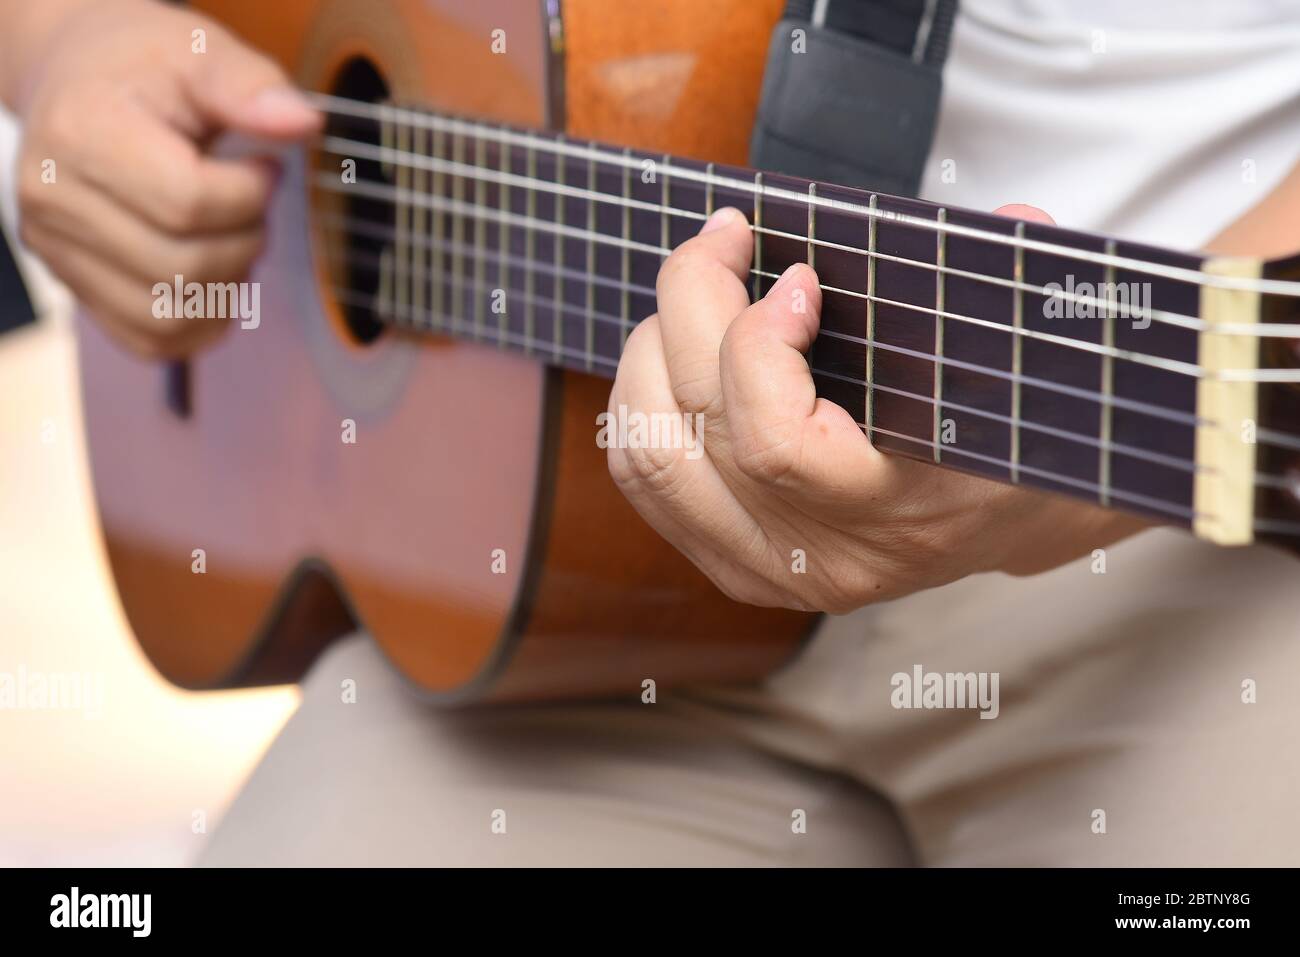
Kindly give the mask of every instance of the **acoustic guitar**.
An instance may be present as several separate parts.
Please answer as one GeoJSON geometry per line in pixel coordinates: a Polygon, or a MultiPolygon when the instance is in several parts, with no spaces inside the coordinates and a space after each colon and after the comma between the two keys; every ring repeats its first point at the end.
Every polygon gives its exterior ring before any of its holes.
{"type": "Polygon", "coordinates": [[[745,681],[770,672],[797,652],[817,617],[732,603],[636,516],[609,479],[596,425],[627,333],[655,309],[654,280],[662,258],[723,204],[742,208],[753,226],[753,296],[796,260],[813,264],[825,291],[821,333],[807,358],[821,394],[849,410],[882,450],[1138,513],[1222,544],[1300,541],[1291,463],[1300,445],[1294,342],[1300,258],[1272,263],[1189,254],[743,168],[768,45],[781,0],[392,2],[208,0],[197,5],[282,63],[328,117],[321,140],[289,161],[273,212],[268,252],[257,271],[261,316],[182,364],[148,364],[116,348],[92,322],[78,322],[89,451],[108,556],[125,611],[147,656],[170,681],[194,689],[295,680],[332,639],[362,626],[422,694],[443,703],[640,694],[644,683],[745,681]]]}

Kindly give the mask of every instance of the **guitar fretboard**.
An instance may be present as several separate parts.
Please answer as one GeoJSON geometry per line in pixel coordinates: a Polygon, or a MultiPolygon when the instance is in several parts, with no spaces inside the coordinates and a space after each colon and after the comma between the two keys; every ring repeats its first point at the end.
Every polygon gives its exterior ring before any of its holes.
{"type": "Polygon", "coordinates": [[[752,296],[762,296],[789,264],[806,261],[816,269],[824,292],[820,334],[807,358],[820,394],[849,410],[878,448],[1009,482],[1019,482],[1187,525],[1192,521],[1201,257],[958,209],[772,174],[459,120],[419,111],[386,110],[326,98],[332,109],[314,175],[315,215],[334,263],[335,293],[357,327],[394,325],[489,343],[578,371],[612,377],[630,330],[655,310],[655,281],[662,260],[720,206],[739,207],[753,226],[752,296]],[[339,174],[347,159],[356,164],[353,182],[339,174]]]}

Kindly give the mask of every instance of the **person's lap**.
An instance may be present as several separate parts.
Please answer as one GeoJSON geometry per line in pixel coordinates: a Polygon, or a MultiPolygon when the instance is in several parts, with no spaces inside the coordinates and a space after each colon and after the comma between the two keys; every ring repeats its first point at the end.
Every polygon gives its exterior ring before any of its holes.
{"type": "Polygon", "coordinates": [[[324,657],[304,683],[303,704],[221,824],[203,859],[206,864],[1092,864],[1294,864],[1300,857],[1300,834],[1289,812],[1300,800],[1300,758],[1292,744],[1300,719],[1300,698],[1288,690],[1300,666],[1300,594],[1293,559],[1261,548],[1226,553],[1172,532],[1156,532],[1109,550],[1105,575],[1086,561],[1025,581],[987,575],[828,622],[799,662],[760,688],[660,694],[659,704],[589,705],[439,712],[414,701],[368,639],[352,638],[324,657]],[[998,717],[983,721],[975,710],[893,708],[891,677],[919,665],[926,671],[999,673],[998,717]],[[357,680],[358,703],[341,702],[343,679],[357,680]],[[1258,685],[1258,704],[1242,701],[1247,678],[1258,685]],[[791,828],[802,810],[807,833],[791,828]]]}
{"type": "Polygon", "coordinates": [[[516,707],[457,712],[434,711],[414,699],[366,636],[351,637],[325,655],[304,682],[302,706],[260,764],[214,835],[200,862],[209,865],[906,865],[912,859],[896,817],[882,800],[841,776],[814,771],[762,753],[728,734],[654,704],[516,707]],[[343,680],[356,681],[357,703],[342,703],[343,680]]]}

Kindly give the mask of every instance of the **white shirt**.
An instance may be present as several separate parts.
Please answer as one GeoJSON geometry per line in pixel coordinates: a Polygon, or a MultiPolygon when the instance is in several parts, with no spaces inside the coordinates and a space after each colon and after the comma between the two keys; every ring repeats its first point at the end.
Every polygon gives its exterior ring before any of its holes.
{"type": "Polygon", "coordinates": [[[1012,201],[1040,206],[1063,225],[1184,249],[1195,249],[1265,196],[1300,159],[1300,0],[962,0],[954,31],[935,143],[923,182],[922,196],[935,202],[986,210],[1012,201]]]}

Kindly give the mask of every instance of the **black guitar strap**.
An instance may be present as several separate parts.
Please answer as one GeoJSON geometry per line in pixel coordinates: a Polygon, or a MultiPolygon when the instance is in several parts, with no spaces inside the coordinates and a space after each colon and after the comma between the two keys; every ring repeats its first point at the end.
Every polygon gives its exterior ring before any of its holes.
{"type": "Polygon", "coordinates": [[[16,328],[33,320],[34,316],[33,308],[21,276],[8,246],[3,228],[0,228],[0,333],[16,328]]]}
{"type": "Polygon", "coordinates": [[[939,106],[942,67],[946,59],[958,0],[790,0],[771,40],[750,152],[751,165],[761,169],[904,196],[915,196],[933,140],[939,106]]]}

